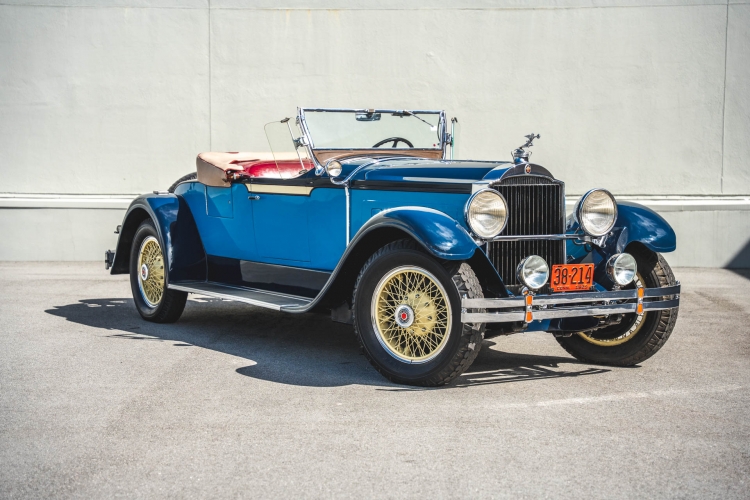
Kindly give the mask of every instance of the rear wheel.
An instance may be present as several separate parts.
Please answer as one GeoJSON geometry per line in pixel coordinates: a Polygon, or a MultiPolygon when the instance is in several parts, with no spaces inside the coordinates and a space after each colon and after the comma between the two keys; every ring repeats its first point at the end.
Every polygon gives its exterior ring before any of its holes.
{"type": "Polygon", "coordinates": [[[480,285],[471,268],[465,263],[453,263],[445,267],[421,251],[410,240],[399,240],[383,247],[366,262],[360,273],[354,290],[353,307],[355,331],[366,356],[376,369],[388,379],[398,383],[425,386],[436,386],[448,383],[468,368],[479,352],[484,332],[484,324],[462,324],[461,319],[461,297],[478,298],[483,297],[480,285]]]}
{"type": "Polygon", "coordinates": [[[166,285],[166,269],[163,249],[157,232],[151,220],[146,220],[137,229],[132,243],[130,259],[130,276],[131,288],[135,304],[139,313],[145,320],[160,323],[169,323],[177,321],[183,312],[187,298],[187,293],[168,289],[166,285]]]}
{"type": "MultiPolygon", "coordinates": [[[[557,337],[557,340],[566,351],[581,361],[618,366],[633,366],[651,357],[665,344],[675,325],[678,313],[678,308],[666,310],[645,312],[641,314],[626,314],[619,323],[588,332],[581,332],[568,337],[557,337]]],[[[675,279],[670,267],[660,254],[651,252],[644,248],[631,253],[636,259],[638,270],[636,281],[629,288],[639,285],[647,288],[667,287],[676,283],[675,279]]]]}
{"type": "Polygon", "coordinates": [[[197,173],[193,172],[185,175],[180,178],[176,181],[168,188],[168,192],[170,193],[174,193],[178,185],[184,182],[192,181],[197,179],[197,173]]]}

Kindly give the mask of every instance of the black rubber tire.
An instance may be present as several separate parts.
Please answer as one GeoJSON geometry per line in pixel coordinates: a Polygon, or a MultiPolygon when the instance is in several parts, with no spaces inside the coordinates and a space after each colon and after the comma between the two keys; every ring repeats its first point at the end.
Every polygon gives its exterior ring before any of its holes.
{"type": "Polygon", "coordinates": [[[439,386],[449,383],[467,369],[479,353],[484,335],[484,324],[461,324],[461,298],[483,298],[483,293],[479,282],[470,266],[466,263],[454,262],[443,265],[427,254],[419,250],[412,240],[399,240],[386,245],[373,254],[363,266],[356,281],[353,296],[353,315],[355,332],[363,352],[372,365],[386,378],[397,383],[420,386],[439,386]],[[396,268],[405,265],[415,266],[425,269],[438,279],[448,295],[452,314],[452,324],[447,344],[435,358],[420,364],[410,364],[392,357],[379,342],[372,324],[370,311],[372,298],[378,283],[385,274],[396,268]]]}
{"type": "MultiPolygon", "coordinates": [[[[559,344],[569,353],[579,360],[590,363],[617,366],[633,366],[646,360],[660,350],[672,333],[677,319],[679,307],[671,310],[653,311],[644,313],[643,324],[630,340],[618,345],[610,346],[597,345],[587,341],[577,334],[567,337],[556,337],[559,344]]],[[[636,259],[639,274],[644,282],[644,286],[648,288],[674,285],[676,281],[671,268],[660,254],[652,252],[643,247],[630,252],[636,259]]],[[[636,314],[624,315],[620,324],[606,327],[591,333],[595,336],[598,334],[600,338],[615,338],[625,333],[633,324],[636,314]]]]}
{"type": "Polygon", "coordinates": [[[136,230],[131,248],[130,261],[130,281],[132,294],[136,308],[143,319],[157,323],[173,323],[179,319],[185,307],[188,294],[185,292],[167,289],[163,293],[162,299],[156,307],[150,307],[142,297],[138,282],[140,273],[138,266],[138,255],[142,241],[150,236],[154,236],[159,243],[162,250],[162,257],[165,263],[164,246],[151,220],[147,218],[136,230]]]}
{"type": "Polygon", "coordinates": [[[192,181],[197,179],[197,173],[193,172],[185,175],[180,178],[176,181],[168,188],[168,192],[170,193],[174,193],[178,185],[184,182],[192,181]]]}

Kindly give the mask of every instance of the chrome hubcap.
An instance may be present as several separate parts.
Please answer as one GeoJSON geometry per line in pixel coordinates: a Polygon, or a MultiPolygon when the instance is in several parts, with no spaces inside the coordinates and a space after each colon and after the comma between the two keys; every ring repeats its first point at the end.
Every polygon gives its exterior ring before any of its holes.
{"type": "Polygon", "coordinates": [[[414,312],[410,306],[404,304],[400,306],[396,309],[395,316],[395,320],[398,325],[402,328],[408,328],[413,324],[414,320],[414,312]]]}

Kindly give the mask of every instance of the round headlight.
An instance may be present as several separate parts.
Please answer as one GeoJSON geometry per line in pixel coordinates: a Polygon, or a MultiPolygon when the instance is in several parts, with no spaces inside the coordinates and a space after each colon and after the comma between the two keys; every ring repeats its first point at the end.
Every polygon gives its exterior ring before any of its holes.
{"type": "Polygon", "coordinates": [[[339,161],[334,160],[329,162],[326,166],[326,171],[330,177],[337,177],[341,174],[342,170],[342,166],[339,161]]]}
{"type": "Polygon", "coordinates": [[[524,285],[533,290],[536,290],[542,287],[547,283],[549,276],[549,268],[546,262],[542,257],[535,255],[531,255],[522,261],[517,268],[517,277],[524,285]]]}
{"type": "Polygon", "coordinates": [[[507,221],[507,204],[501,194],[494,190],[490,189],[485,189],[477,192],[472,196],[467,204],[466,213],[467,224],[476,235],[482,238],[491,238],[499,234],[504,228],[507,221]]]}
{"type": "Polygon", "coordinates": [[[636,276],[637,270],[637,265],[634,257],[627,253],[613,255],[607,262],[606,268],[609,278],[616,284],[624,286],[632,282],[636,276]]]}
{"type": "Polygon", "coordinates": [[[581,199],[578,204],[576,217],[583,230],[588,234],[595,237],[599,237],[608,233],[614,225],[617,217],[617,206],[613,195],[607,191],[602,189],[594,189],[585,194],[581,199]]]}

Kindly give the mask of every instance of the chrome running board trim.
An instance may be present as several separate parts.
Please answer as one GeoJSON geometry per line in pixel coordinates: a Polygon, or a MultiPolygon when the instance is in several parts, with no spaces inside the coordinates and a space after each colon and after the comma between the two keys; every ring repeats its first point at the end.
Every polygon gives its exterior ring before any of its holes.
{"type": "Polygon", "coordinates": [[[207,282],[190,282],[186,283],[169,284],[167,288],[175,290],[198,294],[235,301],[279,311],[296,312],[297,309],[305,310],[312,300],[308,298],[249,288],[239,287],[207,282]]]}

